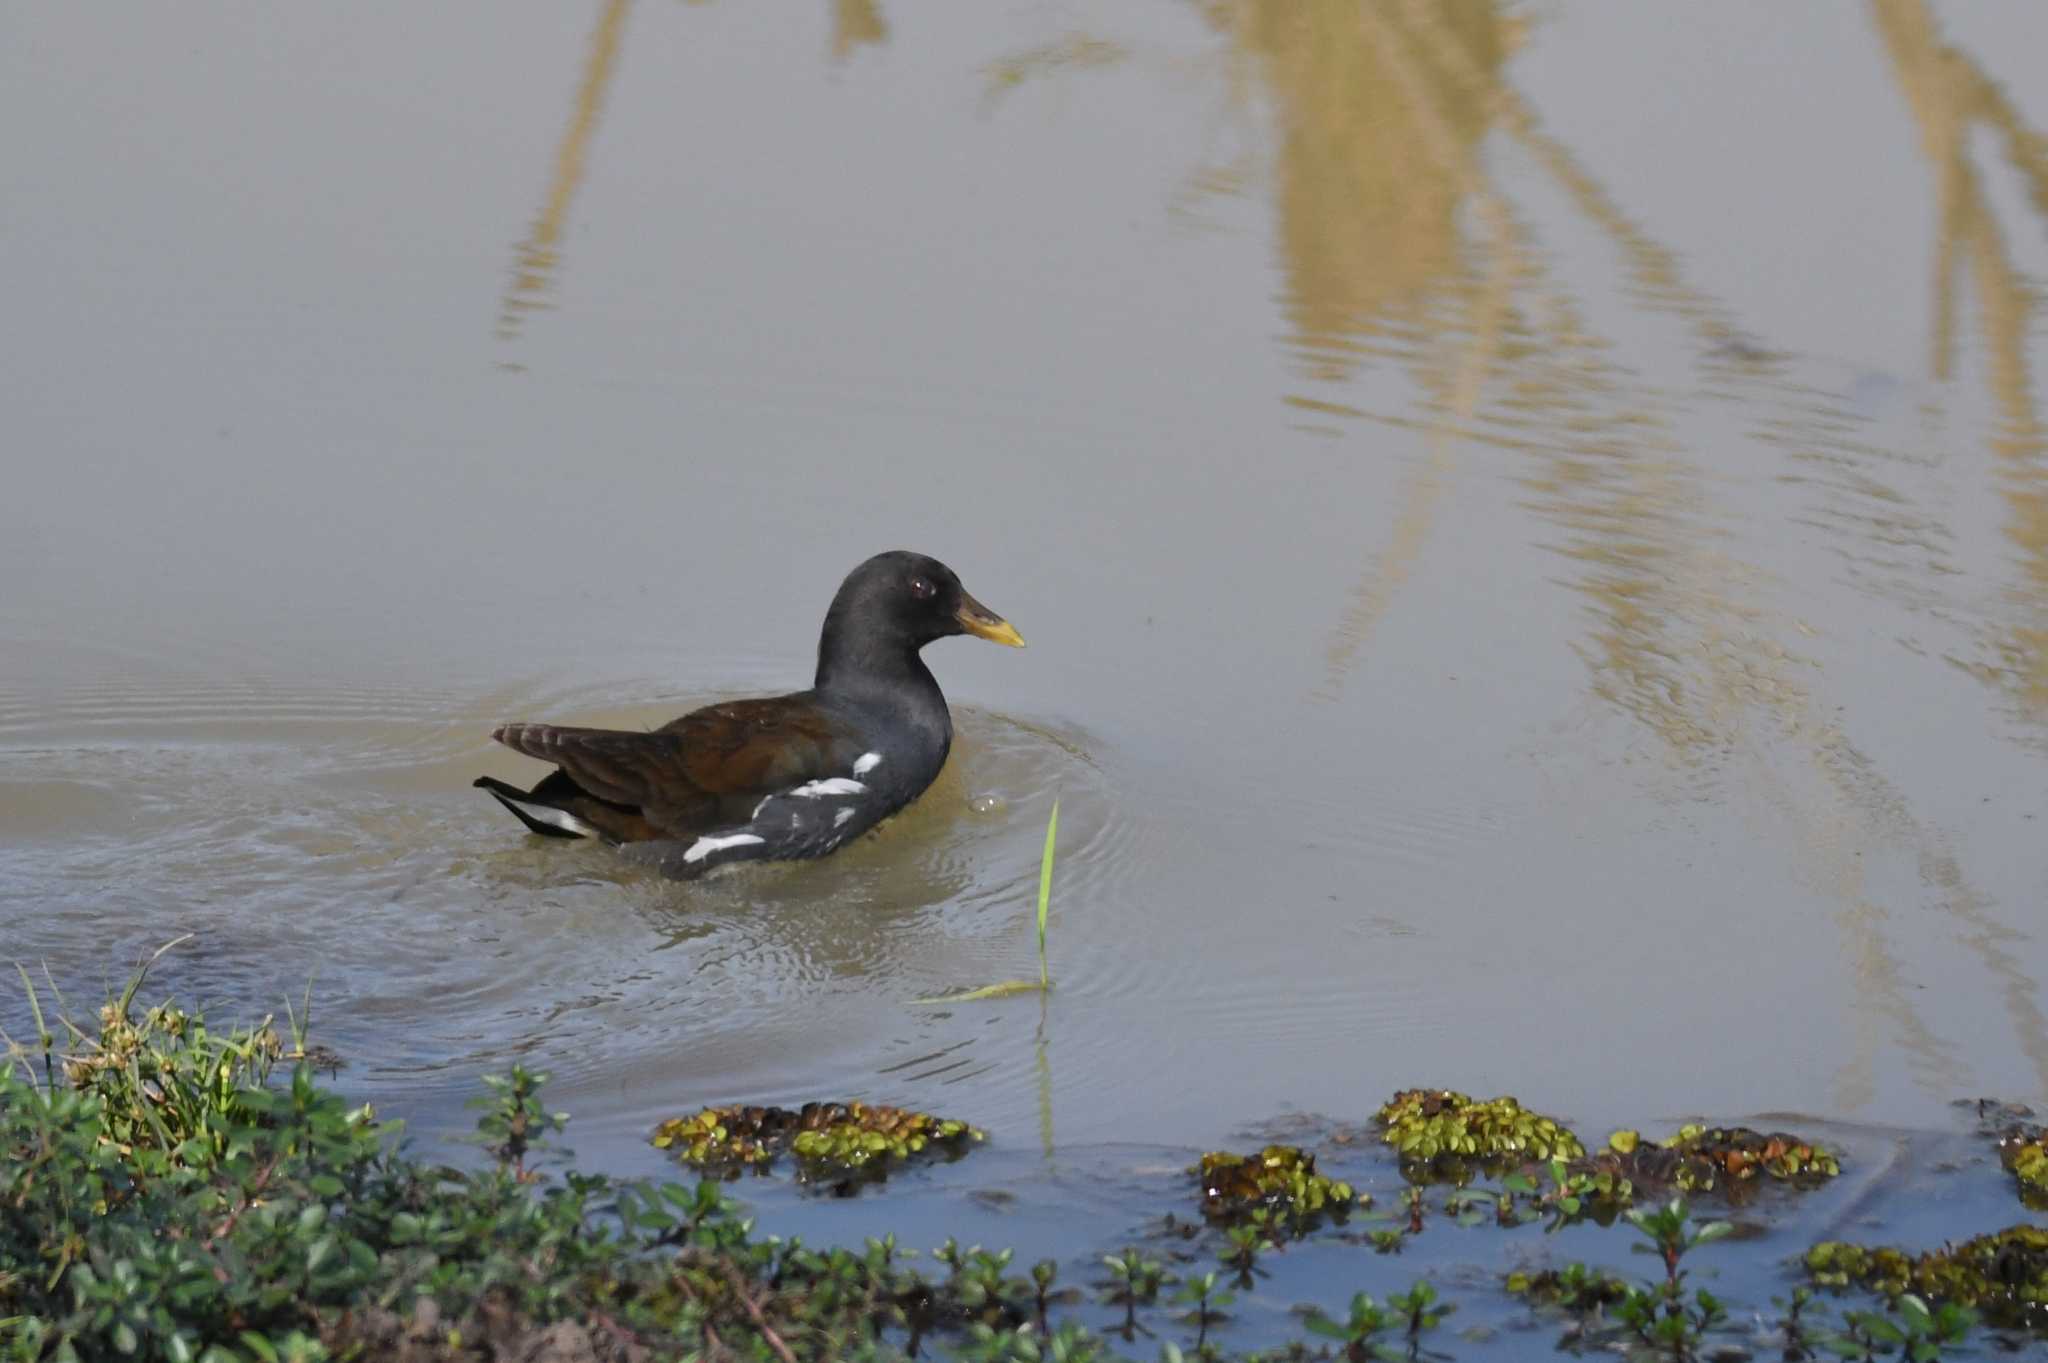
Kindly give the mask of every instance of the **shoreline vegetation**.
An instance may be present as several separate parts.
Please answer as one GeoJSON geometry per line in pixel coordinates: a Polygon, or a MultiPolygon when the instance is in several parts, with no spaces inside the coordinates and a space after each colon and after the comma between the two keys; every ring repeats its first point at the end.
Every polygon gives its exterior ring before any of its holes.
{"type": "MultiPolygon", "coordinates": [[[[353,1108],[317,1077],[336,1058],[307,1043],[307,1007],[223,1030],[170,1002],[138,1006],[148,966],[83,1023],[20,971],[37,1036],[7,1043],[0,1075],[0,1360],[160,1359],[191,1363],[365,1360],[572,1363],[676,1359],[795,1360],[1435,1359],[1488,1355],[1489,1328],[1458,1333],[1455,1312],[1513,1314],[1544,1346],[1678,1360],[1742,1357],[1924,1360],[2019,1348],[2048,1321],[2048,1233],[2025,1223],[1925,1254],[1825,1240],[1785,1267],[1786,1295],[1737,1303],[1691,1281],[1705,1259],[1743,1252],[1734,1223],[1699,1213],[1820,1186],[1840,1171],[1838,1156],[1791,1134],[1688,1126],[1661,1143],[1624,1130],[1599,1148],[1514,1100],[1415,1088],[1394,1095],[1358,1137],[1387,1156],[1389,1179],[1365,1190],[1318,1172],[1314,1152],[1290,1146],[1205,1154],[1187,1173],[1187,1201],[1163,1212],[1160,1234],[1112,1253],[1019,1264],[1010,1252],[946,1242],[921,1255],[882,1231],[855,1251],[769,1234],[728,1195],[726,1180],[787,1155],[800,1180],[843,1193],[926,1158],[968,1158],[983,1134],[959,1120],[858,1103],[708,1110],[664,1124],[653,1139],[695,1174],[689,1182],[633,1183],[554,1167],[567,1115],[543,1106],[545,1075],[514,1067],[475,1098],[477,1168],[417,1160],[367,1103],[353,1108]],[[1578,1261],[1534,1271],[1507,1258],[1488,1286],[1387,1273],[1384,1257],[1444,1221],[1461,1226],[1605,1226],[1653,1261],[1635,1280],[1578,1261]],[[1262,1352],[1229,1352],[1219,1340],[1240,1295],[1280,1273],[1286,1246],[1337,1241],[1356,1247],[1358,1290],[1340,1311],[1298,1307],[1262,1352]]],[[[2024,1200],[2037,1202],[2043,1134],[2021,1109],[1980,1109],[2024,1200]]]]}

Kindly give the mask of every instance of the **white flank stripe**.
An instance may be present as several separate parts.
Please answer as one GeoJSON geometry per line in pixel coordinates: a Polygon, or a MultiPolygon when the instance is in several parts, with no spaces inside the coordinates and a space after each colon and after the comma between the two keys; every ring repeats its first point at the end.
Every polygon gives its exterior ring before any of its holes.
{"type": "Polygon", "coordinates": [[[865,793],[868,787],[862,782],[846,777],[835,777],[809,782],[793,789],[789,794],[797,797],[814,798],[831,795],[856,795],[865,793]]]}
{"type": "Polygon", "coordinates": [[[850,807],[845,807],[837,811],[834,818],[834,827],[842,826],[852,818],[855,811],[850,807]]]}
{"type": "Polygon", "coordinates": [[[683,859],[686,863],[693,863],[701,860],[711,853],[725,848],[763,843],[764,839],[756,834],[739,833],[720,837],[708,836],[700,837],[685,851],[683,859]]]}
{"type": "Polygon", "coordinates": [[[576,836],[587,838],[596,836],[596,829],[568,812],[550,807],[532,804],[521,803],[521,808],[538,822],[545,824],[576,836]]]}
{"type": "Polygon", "coordinates": [[[876,752],[867,752],[857,759],[852,768],[852,774],[856,777],[864,776],[883,761],[882,755],[876,752]]]}

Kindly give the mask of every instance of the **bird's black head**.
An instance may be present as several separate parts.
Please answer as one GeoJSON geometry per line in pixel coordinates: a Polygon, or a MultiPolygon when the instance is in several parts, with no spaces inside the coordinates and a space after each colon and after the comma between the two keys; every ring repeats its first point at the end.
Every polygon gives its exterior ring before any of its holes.
{"type": "Polygon", "coordinates": [[[939,638],[966,633],[1017,648],[1025,642],[1007,621],[975,600],[946,565],[925,555],[900,550],[879,554],[858,566],[842,583],[828,612],[820,642],[818,685],[854,673],[888,674],[910,664],[921,647],[939,638]]]}

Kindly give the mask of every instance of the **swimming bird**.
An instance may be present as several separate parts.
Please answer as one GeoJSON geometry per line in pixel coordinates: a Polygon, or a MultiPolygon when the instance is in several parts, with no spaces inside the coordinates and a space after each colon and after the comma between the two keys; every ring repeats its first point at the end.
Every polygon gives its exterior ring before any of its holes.
{"type": "Polygon", "coordinates": [[[476,780],[537,835],[601,839],[677,878],[690,878],[735,861],[808,859],[826,855],[914,801],[936,778],[950,749],[953,725],[944,695],[919,653],[927,643],[963,633],[1018,648],[1024,642],[1012,625],[968,594],[953,571],[932,557],[894,550],[870,558],[845,577],[824,617],[813,688],[784,696],[723,702],[695,710],[649,733],[519,722],[494,729],[495,741],[558,768],[527,791],[486,776],[476,780]]]}

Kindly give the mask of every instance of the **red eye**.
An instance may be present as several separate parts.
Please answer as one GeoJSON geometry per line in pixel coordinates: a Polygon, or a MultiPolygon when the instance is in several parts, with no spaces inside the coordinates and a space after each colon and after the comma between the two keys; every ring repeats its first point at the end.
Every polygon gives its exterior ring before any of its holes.
{"type": "Polygon", "coordinates": [[[920,600],[928,600],[936,594],[936,588],[929,580],[921,576],[910,578],[909,589],[913,597],[920,600]]]}

